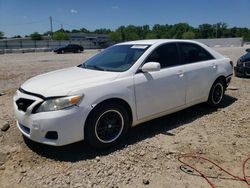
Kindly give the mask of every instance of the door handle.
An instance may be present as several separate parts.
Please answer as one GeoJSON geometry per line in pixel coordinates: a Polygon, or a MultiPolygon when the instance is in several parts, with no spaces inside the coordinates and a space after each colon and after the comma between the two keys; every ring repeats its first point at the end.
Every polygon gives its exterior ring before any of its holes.
{"type": "Polygon", "coordinates": [[[213,63],[212,66],[214,68],[218,67],[217,66],[216,63],[213,63]]]}
{"type": "Polygon", "coordinates": [[[183,70],[179,70],[177,73],[178,76],[179,74],[179,77],[183,77],[184,75],[184,71],[183,70]]]}

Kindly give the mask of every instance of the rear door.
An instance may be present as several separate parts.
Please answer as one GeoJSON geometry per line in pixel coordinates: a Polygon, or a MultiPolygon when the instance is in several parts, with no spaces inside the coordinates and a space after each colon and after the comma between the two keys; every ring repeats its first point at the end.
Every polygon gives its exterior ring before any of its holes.
{"type": "Polygon", "coordinates": [[[215,58],[208,52],[200,46],[196,44],[192,43],[184,42],[179,42],[181,43],[177,43],[180,51],[181,61],[182,64],[185,65],[185,77],[187,82],[186,93],[186,103],[193,103],[193,102],[201,100],[203,98],[208,96],[210,89],[212,80],[214,77],[215,70],[217,67],[215,58]]]}
{"type": "Polygon", "coordinates": [[[137,115],[138,119],[142,119],[146,117],[161,113],[162,112],[181,106],[185,104],[185,74],[182,66],[179,65],[179,57],[177,47],[175,43],[166,43],[153,51],[146,60],[145,62],[159,62],[161,65],[161,70],[156,72],[148,72],[146,73],[140,72],[134,75],[135,91],[137,110],[137,115]]]}

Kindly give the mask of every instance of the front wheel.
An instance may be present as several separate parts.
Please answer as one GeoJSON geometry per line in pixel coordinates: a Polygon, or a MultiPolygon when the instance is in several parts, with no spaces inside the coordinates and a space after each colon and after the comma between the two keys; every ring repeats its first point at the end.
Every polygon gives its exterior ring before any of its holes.
{"type": "Polygon", "coordinates": [[[123,106],[116,104],[102,104],[104,105],[96,106],[98,107],[92,111],[87,121],[85,132],[86,138],[89,144],[93,146],[93,147],[102,148],[110,147],[121,141],[121,140],[127,132],[129,125],[129,118],[128,114],[126,110],[123,106]]]}
{"type": "Polygon", "coordinates": [[[220,105],[225,93],[225,86],[223,80],[219,79],[220,80],[216,80],[211,88],[209,96],[208,101],[207,101],[210,106],[213,107],[218,107],[220,105]]]}

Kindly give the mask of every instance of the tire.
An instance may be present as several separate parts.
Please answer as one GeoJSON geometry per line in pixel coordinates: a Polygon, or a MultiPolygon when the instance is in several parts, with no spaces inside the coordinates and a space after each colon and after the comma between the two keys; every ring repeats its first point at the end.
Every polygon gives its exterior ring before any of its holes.
{"type": "Polygon", "coordinates": [[[62,55],[64,52],[64,50],[62,50],[61,53],[62,55]]]}
{"type": "Polygon", "coordinates": [[[209,97],[207,103],[210,105],[208,106],[215,107],[219,107],[219,106],[221,103],[223,99],[225,92],[225,84],[223,80],[221,79],[219,79],[215,81],[210,90],[209,97]]]}
{"type": "Polygon", "coordinates": [[[94,109],[93,110],[87,120],[85,131],[85,134],[87,142],[92,146],[96,148],[107,148],[115,145],[122,140],[122,139],[126,134],[128,130],[130,124],[128,112],[126,110],[122,105],[109,103],[110,104],[103,104],[99,105],[94,109]]]}

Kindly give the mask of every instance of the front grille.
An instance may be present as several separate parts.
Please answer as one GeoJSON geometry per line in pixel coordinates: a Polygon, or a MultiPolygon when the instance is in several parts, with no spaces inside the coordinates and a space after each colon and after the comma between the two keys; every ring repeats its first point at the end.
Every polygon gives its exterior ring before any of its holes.
{"type": "Polygon", "coordinates": [[[17,100],[16,103],[16,104],[18,108],[18,110],[20,110],[24,112],[26,112],[27,108],[35,101],[33,100],[22,98],[21,98],[17,100]]]}
{"type": "Polygon", "coordinates": [[[246,67],[250,68],[250,62],[246,62],[245,64],[245,68],[246,67]]]}
{"type": "Polygon", "coordinates": [[[27,127],[21,124],[19,124],[19,126],[25,133],[30,134],[30,128],[27,127]]]}
{"type": "Polygon", "coordinates": [[[250,75],[250,67],[248,68],[249,67],[245,68],[245,73],[248,75],[250,75]]]}

